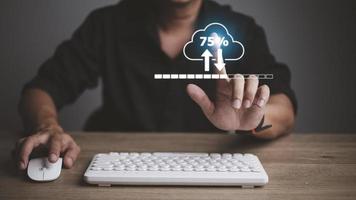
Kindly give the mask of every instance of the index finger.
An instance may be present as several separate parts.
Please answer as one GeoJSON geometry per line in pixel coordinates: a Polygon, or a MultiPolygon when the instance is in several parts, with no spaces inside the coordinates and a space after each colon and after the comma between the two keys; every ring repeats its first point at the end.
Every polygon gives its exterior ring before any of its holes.
{"type": "Polygon", "coordinates": [[[29,157],[34,148],[38,147],[39,145],[44,144],[47,142],[48,138],[46,135],[34,135],[27,137],[24,141],[22,146],[19,152],[19,168],[23,170],[27,168],[29,157]]]}

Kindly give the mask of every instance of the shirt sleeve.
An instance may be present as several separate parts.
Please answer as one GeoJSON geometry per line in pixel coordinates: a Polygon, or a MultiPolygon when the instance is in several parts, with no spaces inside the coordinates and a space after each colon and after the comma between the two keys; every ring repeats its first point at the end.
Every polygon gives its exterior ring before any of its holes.
{"type": "Polygon", "coordinates": [[[100,71],[99,67],[101,64],[103,59],[101,48],[102,41],[101,33],[102,29],[98,21],[98,17],[93,12],[78,29],[74,33],[71,38],[58,46],[53,56],[46,61],[40,68],[36,76],[24,86],[23,91],[30,88],[36,88],[44,90],[52,97],[57,108],[59,109],[65,105],[72,103],[82,94],[85,89],[97,87],[100,71]]]}
{"type": "Polygon", "coordinates": [[[269,80],[268,79],[260,80],[260,85],[265,84],[270,87],[271,95],[276,94],[285,94],[289,98],[293,105],[294,111],[296,114],[297,110],[297,101],[296,96],[291,86],[291,73],[288,67],[284,64],[277,62],[274,57],[271,53],[268,46],[265,34],[263,29],[254,22],[252,19],[248,27],[244,41],[245,45],[246,52],[244,57],[241,62],[241,66],[243,73],[260,74],[273,74],[273,79],[269,80]]]}

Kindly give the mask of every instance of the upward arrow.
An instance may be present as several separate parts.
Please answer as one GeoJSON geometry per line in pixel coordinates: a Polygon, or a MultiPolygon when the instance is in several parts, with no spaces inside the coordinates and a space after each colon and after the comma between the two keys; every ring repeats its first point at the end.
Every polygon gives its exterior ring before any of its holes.
{"type": "Polygon", "coordinates": [[[216,68],[220,71],[224,68],[226,64],[224,62],[223,56],[223,52],[221,48],[220,47],[217,51],[217,63],[215,63],[216,68]]]}
{"type": "Polygon", "coordinates": [[[214,57],[213,56],[209,50],[207,48],[201,56],[204,57],[204,67],[205,71],[209,71],[210,69],[210,57],[214,57]]]}

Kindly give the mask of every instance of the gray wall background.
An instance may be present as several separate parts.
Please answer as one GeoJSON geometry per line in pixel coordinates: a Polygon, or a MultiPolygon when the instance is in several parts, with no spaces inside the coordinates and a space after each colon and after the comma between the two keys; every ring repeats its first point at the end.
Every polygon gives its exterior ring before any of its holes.
{"type": "MultiPolygon", "coordinates": [[[[222,0],[218,2],[232,5],[234,10],[253,16],[259,24],[265,28],[271,50],[279,61],[286,63],[290,66],[293,77],[293,86],[297,94],[299,103],[299,111],[296,128],[297,132],[356,132],[356,37],[356,4],[354,0],[267,0],[222,0]]],[[[21,124],[16,109],[20,91],[23,84],[35,75],[39,65],[54,52],[55,47],[62,41],[70,36],[92,9],[106,5],[116,3],[118,0],[65,0],[57,1],[39,0],[31,1],[9,0],[0,2],[0,126],[0,130],[21,130],[21,124]]],[[[101,92],[99,87],[98,89],[86,92],[75,104],[64,109],[61,113],[60,118],[64,127],[68,130],[80,130],[89,114],[101,104],[101,92]]]]}

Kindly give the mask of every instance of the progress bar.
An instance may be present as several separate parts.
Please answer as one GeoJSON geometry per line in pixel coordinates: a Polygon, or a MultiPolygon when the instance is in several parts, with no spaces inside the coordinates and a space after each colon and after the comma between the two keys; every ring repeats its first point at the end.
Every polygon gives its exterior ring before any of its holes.
{"type": "MultiPolygon", "coordinates": [[[[175,79],[173,80],[182,79],[229,79],[236,79],[239,77],[235,77],[235,74],[154,74],[154,79],[158,79],[158,80],[162,79],[166,80],[167,79],[175,79]]],[[[252,75],[256,76],[259,79],[269,79],[269,80],[274,78],[273,74],[242,74],[240,74],[244,76],[244,79],[250,79],[252,75]]]]}

